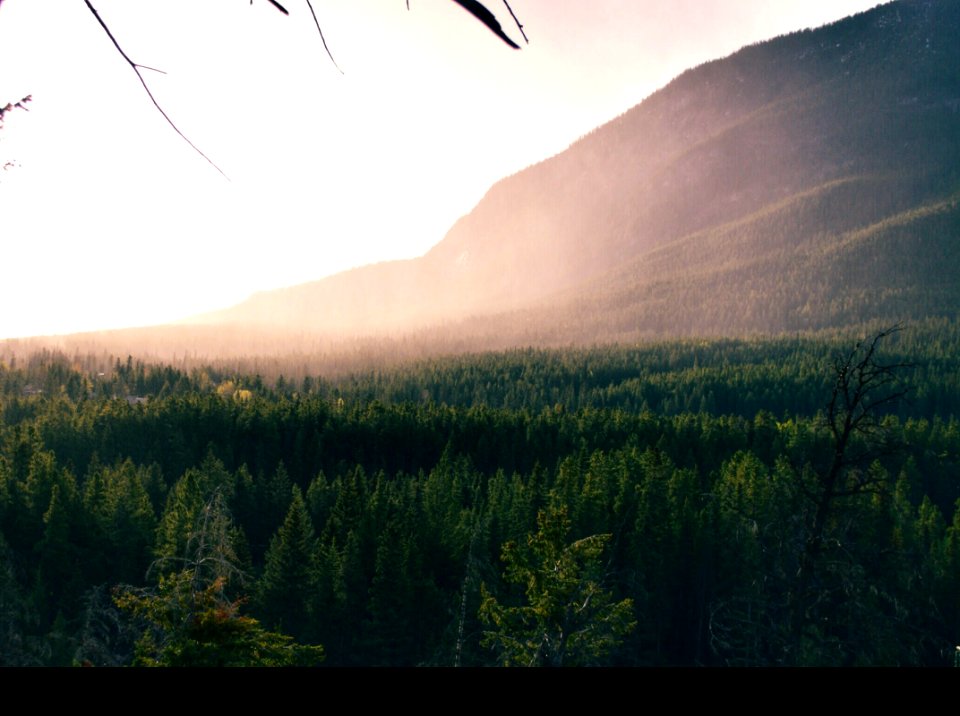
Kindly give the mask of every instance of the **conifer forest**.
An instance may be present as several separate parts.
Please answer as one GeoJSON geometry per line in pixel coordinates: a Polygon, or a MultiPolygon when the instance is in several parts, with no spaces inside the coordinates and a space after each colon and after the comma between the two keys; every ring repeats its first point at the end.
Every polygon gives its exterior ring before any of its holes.
{"type": "Polygon", "coordinates": [[[3,665],[269,665],[382,666],[581,665],[951,665],[960,633],[960,330],[949,320],[793,337],[678,341],[590,348],[532,349],[428,359],[383,369],[362,369],[333,378],[297,374],[296,361],[253,375],[207,365],[148,364],[126,357],[45,352],[0,355],[0,659],[3,665]]]}

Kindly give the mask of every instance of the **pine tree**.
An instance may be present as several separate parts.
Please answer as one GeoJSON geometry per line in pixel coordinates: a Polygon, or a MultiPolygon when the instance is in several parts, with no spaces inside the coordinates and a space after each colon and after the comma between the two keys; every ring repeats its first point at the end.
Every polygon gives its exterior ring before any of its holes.
{"type": "Polygon", "coordinates": [[[44,534],[37,547],[39,555],[36,595],[39,601],[38,608],[46,618],[51,619],[61,610],[67,611],[72,617],[78,608],[77,597],[81,588],[81,569],[78,550],[75,544],[74,494],[61,492],[60,485],[54,485],[48,509],[44,515],[44,534]]]}
{"type": "Polygon", "coordinates": [[[317,577],[316,560],[318,547],[312,523],[299,488],[294,485],[291,490],[292,498],[289,509],[283,523],[272,539],[266,554],[265,570],[258,587],[257,598],[258,611],[267,625],[281,629],[297,638],[304,638],[310,623],[310,603],[315,591],[317,577]]]}
{"type": "Polygon", "coordinates": [[[239,614],[239,600],[231,601],[225,598],[225,579],[219,576],[209,584],[198,588],[189,570],[162,577],[156,590],[122,590],[115,597],[116,604],[123,610],[144,621],[148,627],[136,644],[135,666],[211,667],[260,666],[315,666],[324,660],[322,646],[305,646],[297,643],[288,635],[266,631],[255,618],[239,614]]]}
{"type": "Polygon", "coordinates": [[[165,509],[157,528],[156,556],[164,560],[183,560],[188,558],[192,551],[189,543],[196,530],[199,521],[203,519],[203,511],[213,494],[218,493],[225,499],[229,499],[234,494],[234,480],[221,463],[212,453],[208,453],[200,467],[188,469],[169,492],[165,509]]]}
{"type": "Polygon", "coordinates": [[[364,625],[366,635],[364,647],[370,655],[372,665],[381,666],[411,665],[409,660],[415,635],[410,627],[410,615],[413,597],[408,569],[408,544],[396,519],[392,518],[387,523],[378,540],[374,573],[369,591],[370,596],[367,607],[368,617],[364,625]]]}
{"type": "Polygon", "coordinates": [[[571,525],[565,507],[542,510],[538,515],[538,534],[528,536],[526,550],[513,543],[504,544],[502,559],[506,565],[505,580],[525,587],[526,605],[513,607],[504,606],[481,585],[483,600],[479,613],[481,619],[495,628],[485,633],[482,645],[498,649],[503,665],[538,666],[572,666],[601,664],[635,626],[632,599],[616,602],[612,592],[604,588],[602,555],[611,535],[595,535],[566,544],[571,525]]]}

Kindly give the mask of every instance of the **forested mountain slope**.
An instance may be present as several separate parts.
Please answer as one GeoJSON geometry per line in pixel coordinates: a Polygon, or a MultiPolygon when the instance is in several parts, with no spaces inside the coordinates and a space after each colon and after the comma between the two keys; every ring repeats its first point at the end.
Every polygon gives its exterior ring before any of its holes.
{"type": "Polygon", "coordinates": [[[303,286],[262,294],[204,321],[359,334],[424,327],[491,316],[504,342],[580,342],[650,335],[774,332],[954,314],[958,296],[956,248],[960,233],[960,42],[960,4],[943,0],[894,2],[819,29],[780,37],[688,71],[630,111],[575,143],[567,151],[495,184],[474,210],[454,225],[442,242],[421,258],[366,267],[303,286]]]}

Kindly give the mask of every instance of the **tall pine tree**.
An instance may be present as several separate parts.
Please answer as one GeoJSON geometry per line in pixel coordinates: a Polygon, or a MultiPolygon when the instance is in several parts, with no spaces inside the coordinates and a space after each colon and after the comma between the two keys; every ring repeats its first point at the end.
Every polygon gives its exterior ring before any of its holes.
{"type": "Polygon", "coordinates": [[[306,634],[311,620],[310,603],[315,591],[317,578],[316,559],[318,546],[313,526],[300,490],[297,486],[293,486],[291,504],[283,523],[272,539],[266,554],[265,570],[258,586],[257,598],[258,612],[268,626],[275,627],[301,640],[306,634]]]}

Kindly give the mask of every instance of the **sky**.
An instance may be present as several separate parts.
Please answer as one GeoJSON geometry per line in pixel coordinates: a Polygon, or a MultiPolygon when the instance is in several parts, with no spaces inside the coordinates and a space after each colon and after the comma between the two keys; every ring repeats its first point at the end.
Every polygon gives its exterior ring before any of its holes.
{"type": "Polygon", "coordinates": [[[359,265],[422,255],[500,179],[565,149],[579,137],[630,109],[688,68],[728,55],[745,45],[832,21],[875,6],[870,0],[510,0],[529,38],[527,45],[500,0],[485,1],[522,49],[513,51],[451,0],[393,0],[312,0],[335,64],[328,58],[305,0],[283,0],[291,15],[284,16],[265,0],[90,0],[132,61],[164,72],[141,72],[169,119],[224,173],[213,167],[170,128],[82,0],[0,0],[0,106],[31,94],[28,112],[10,111],[0,132],[0,174],[0,339],[166,323],[236,304],[255,292],[312,281],[359,265]]]}

